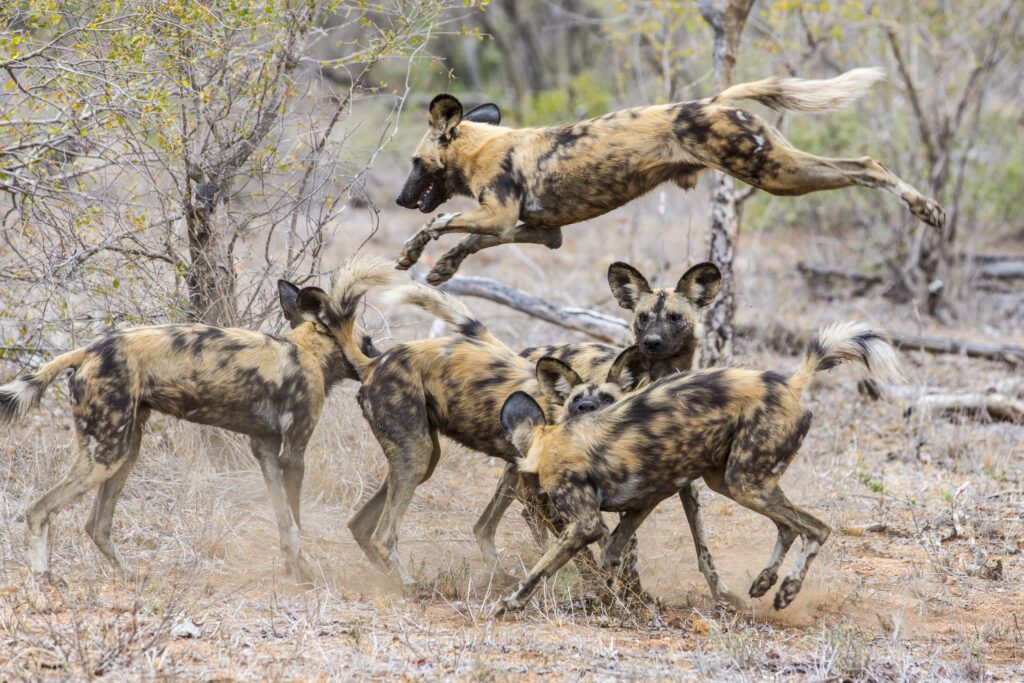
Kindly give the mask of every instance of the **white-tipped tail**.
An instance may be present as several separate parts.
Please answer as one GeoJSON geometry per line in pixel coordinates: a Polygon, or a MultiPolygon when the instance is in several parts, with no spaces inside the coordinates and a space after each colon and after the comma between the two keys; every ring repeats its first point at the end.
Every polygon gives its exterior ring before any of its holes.
{"type": "Polygon", "coordinates": [[[480,324],[469,309],[461,300],[434,287],[417,283],[413,283],[394,288],[387,293],[386,298],[392,302],[412,305],[422,309],[431,315],[453,326],[461,333],[463,327],[471,323],[480,324]]]}
{"type": "Polygon", "coordinates": [[[24,417],[31,409],[37,405],[47,385],[41,382],[35,382],[28,378],[21,378],[0,386],[0,425],[9,424],[17,421],[24,417]]]}
{"type": "Polygon", "coordinates": [[[87,350],[83,347],[62,354],[40,368],[33,374],[24,376],[0,387],[0,425],[10,424],[22,418],[38,404],[46,388],[65,370],[78,367],[87,355],[87,350]]]}
{"type": "Polygon", "coordinates": [[[894,348],[882,335],[863,323],[844,321],[830,324],[822,328],[808,344],[804,362],[790,380],[790,386],[798,392],[807,384],[816,372],[830,369],[844,362],[858,362],[866,368],[870,376],[883,382],[900,383],[905,382],[894,348]]]}
{"type": "Polygon", "coordinates": [[[338,309],[339,317],[348,317],[354,314],[355,308],[362,296],[373,287],[386,286],[392,283],[396,275],[395,264],[376,257],[358,256],[346,260],[336,271],[332,282],[331,301],[338,309]]]}
{"type": "Polygon", "coordinates": [[[715,97],[713,101],[725,103],[737,99],[753,99],[776,110],[789,110],[807,112],[829,112],[843,107],[861,96],[876,83],[886,78],[884,70],[878,67],[852,69],[831,79],[811,80],[795,78],[770,78],[759,81],[731,86],[715,97]]]}

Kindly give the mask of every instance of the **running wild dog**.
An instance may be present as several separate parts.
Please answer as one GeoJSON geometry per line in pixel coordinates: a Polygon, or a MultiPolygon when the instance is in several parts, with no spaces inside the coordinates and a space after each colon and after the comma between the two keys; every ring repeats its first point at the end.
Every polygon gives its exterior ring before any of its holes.
{"type": "MultiPolygon", "coordinates": [[[[344,357],[328,323],[330,311],[345,303],[316,287],[299,288],[283,280],[278,283],[281,306],[292,328],[283,338],[243,329],[187,324],[130,328],[105,334],[88,345],[60,355],[39,370],[0,387],[0,425],[18,420],[38,403],[45,389],[64,371],[71,370],[70,393],[79,453],[66,477],[26,510],[30,566],[37,578],[61,584],[50,572],[46,543],[52,516],[98,486],[99,490],[85,529],[105,557],[125,576],[133,575],[110,536],[115,506],[138,456],[144,425],[153,410],[195,423],[215,426],[248,435],[271,497],[288,572],[304,582],[313,576],[301,552],[299,536],[300,498],[306,445],[317,422],[327,393],[337,382],[358,377],[344,357]]],[[[391,266],[356,261],[338,271],[333,290],[349,295],[392,278],[391,266]]],[[[367,337],[361,337],[362,353],[377,354],[367,337]]]]}
{"type": "Polygon", "coordinates": [[[830,534],[829,526],[789,501],[778,484],[810,427],[811,413],[801,406],[801,393],[816,373],[850,360],[861,363],[878,379],[901,380],[893,347],[863,324],[844,322],[824,327],[809,344],[802,364],[789,378],[779,373],[735,368],[715,368],[666,377],[602,410],[553,426],[532,397],[519,391],[508,398],[501,411],[502,427],[521,455],[520,471],[535,474],[564,525],[561,535],[510,596],[497,603],[495,612],[521,608],[543,578],[550,576],[583,547],[603,537],[602,510],[623,512],[619,525],[605,542],[603,560],[606,570],[616,571],[625,545],[655,506],[700,476],[714,490],[776,523],[778,537],[771,558],[750,587],[749,596],[761,597],[776,583],[779,567],[797,535],[801,537],[804,549],[774,598],[775,609],[784,609],[795,598],[813,558],[830,534]]]}
{"type": "MultiPolygon", "coordinates": [[[[638,379],[656,380],[675,372],[690,370],[697,344],[695,331],[700,309],[710,304],[718,292],[721,282],[720,270],[710,262],[694,265],[681,277],[674,288],[652,288],[646,278],[634,267],[617,261],[608,268],[608,283],[618,304],[633,313],[631,329],[637,344],[636,372],[640,372],[638,379]]],[[[538,373],[542,390],[557,402],[565,402],[561,421],[610,404],[619,399],[619,393],[597,381],[586,382],[585,378],[604,378],[621,348],[607,344],[589,342],[583,343],[531,347],[520,352],[523,357],[538,363],[538,373]],[[561,361],[558,365],[545,358],[561,361]]],[[[530,494],[520,489],[520,476],[514,463],[509,463],[502,475],[494,495],[474,527],[474,532],[481,548],[493,549],[497,525],[514,498],[524,501],[530,494]]],[[[706,546],[697,488],[690,485],[682,495],[688,498],[687,514],[699,555],[706,546]]],[[[635,566],[635,544],[633,544],[623,571],[624,592],[631,595],[642,594],[635,566]]],[[[544,545],[545,525],[534,516],[541,508],[527,505],[522,512],[539,545],[544,545]]],[[[724,587],[717,587],[716,597],[731,598],[724,587]]]]}
{"type": "MultiPolygon", "coordinates": [[[[331,329],[337,329],[339,343],[362,384],[357,394],[358,402],[388,461],[387,480],[349,521],[349,529],[369,559],[382,571],[393,574],[406,587],[416,586],[398,553],[398,528],[417,487],[431,476],[440,456],[440,433],[471,449],[512,462],[518,453],[505,437],[499,419],[501,405],[510,393],[524,390],[541,396],[546,415],[553,416],[563,405],[540,395],[534,364],[518,355],[491,334],[458,300],[431,287],[413,284],[392,293],[399,301],[421,307],[456,328],[454,337],[410,341],[395,345],[374,359],[367,356],[351,334],[353,307],[330,321],[331,329]]],[[[620,354],[618,376],[629,377],[623,370],[635,356],[633,352],[620,354]]],[[[481,548],[490,566],[498,567],[493,546],[481,548]]]]}
{"type": "Polygon", "coordinates": [[[825,158],[795,149],[763,118],[729,106],[732,100],[751,99],[779,111],[823,112],[838,109],[857,98],[884,76],[883,70],[861,68],[827,80],[769,79],[735,85],[709,99],[626,109],[578,123],[544,128],[512,129],[500,126],[501,112],[495,104],[486,104],[464,113],[461,102],[449,93],[436,96],[428,107],[428,129],[413,156],[412,169],[396,201],[401,206],[429,214],[454,195],[473,197],[481,206],[468,212],[439,214],[406,242],[398,267],[405,269],[416,263],[428,242],[451,232],[470,235],[442,256],[426,279],[433,285],[449,280],[466,257],[485,248],[508,243],[538,243],[554,249],[562,245],[561,227],[602,215],[670,180],[684,189],[693,189],[702,170],[714,168],[774,195],[797,195],[854,186],[882,189],[900,198],[917,218],[939,228],[946,222],[943,208],[871,158],[825,158]]]}

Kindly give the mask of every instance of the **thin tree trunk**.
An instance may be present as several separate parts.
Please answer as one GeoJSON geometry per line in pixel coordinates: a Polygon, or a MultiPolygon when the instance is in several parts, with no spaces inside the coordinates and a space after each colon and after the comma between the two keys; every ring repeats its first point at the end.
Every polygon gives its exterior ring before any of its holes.
{"type": "MultiPolygon", "coordinates": [[[[714,172],[712,182],[711,217],[708,241],[708,259],[718,266],[722,274],[722,285],[718,296],[705,312],[705,334],[701,342],[700,363],[704,367],[731,363],[734,333],[733,322],[735,299],[733,268],[739,229],[739,223],[734,182],[731,177],[720,172],[714,172]]],[[[715,7],[711,0],[699,0],[700,13],[713,32],[713,70],[715,91],[719,92],[732,84],[739,39],[754,0],[728,0],[724,12],[715,7]]]]}

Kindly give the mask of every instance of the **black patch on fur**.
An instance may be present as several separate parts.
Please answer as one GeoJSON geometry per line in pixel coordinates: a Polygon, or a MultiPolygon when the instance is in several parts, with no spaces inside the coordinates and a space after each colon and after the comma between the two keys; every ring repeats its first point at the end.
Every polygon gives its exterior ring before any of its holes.
{"type": "Polygon", "coordinates": [[[525,187],[525,179],[521,170],[516,167],[513,159],[514,149],[509,149],[501,164],[501,171],[490,184],[498,202],[503,204],[513,199],[517,203],[521,202],[525,187]]]}

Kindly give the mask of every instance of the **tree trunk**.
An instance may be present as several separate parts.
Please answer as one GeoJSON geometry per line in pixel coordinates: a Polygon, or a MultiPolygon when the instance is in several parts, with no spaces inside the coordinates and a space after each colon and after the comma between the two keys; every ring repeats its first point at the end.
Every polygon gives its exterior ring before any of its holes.
{"type": "MultiPolygon", "coordinates": [[[[231,249],[222,239],[223,229],[214,213],[221,193],[217,193],[207,200],[199,199],[186,201],[184,209],[187,229],[190,261],[186,273],[190,304],[189,319],[219,326],[233,326],[237,324],[236,298],[236,277],[231,249]]],[[[211,188],[211,184],[198,187],[211,188]]]]}
{"type": "MultiPolygon", "coordinates": [[[[711,217],[708,241],[708,259],[718,266],[722,274],[722,285],[718,296],[705,312],[705,334],[701,341],[700,363],[704,367],[731,363],[734,337],[733,321],[735,297],[733,266],[739,229],[739,217],[737,209],[734,180],[722,172],[714,172],[711,205],[711,217]]],[[[732,84],[739,39],[754,0],[728,0],[724,11],[715,7],[711,0],[701,0],[698,4],[702,16],[711,28],[713,35],[713,71],[715,92],[720,92],[732,84]]]]}

